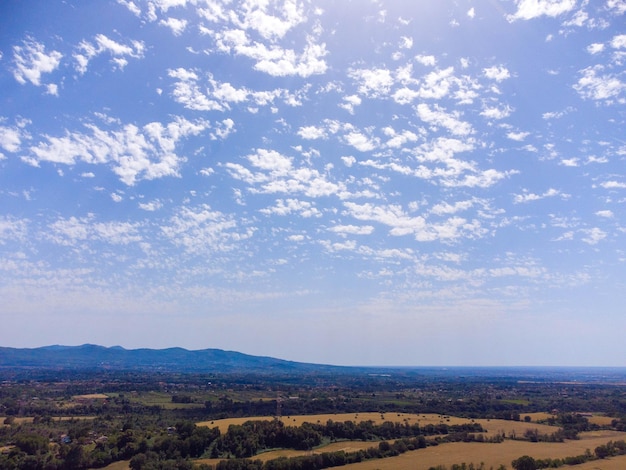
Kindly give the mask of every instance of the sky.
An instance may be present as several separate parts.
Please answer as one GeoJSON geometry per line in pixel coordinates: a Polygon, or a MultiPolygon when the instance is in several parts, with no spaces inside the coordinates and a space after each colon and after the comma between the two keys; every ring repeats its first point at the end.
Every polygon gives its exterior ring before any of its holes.
{"type": "Polygon", "coordinates": [[[480,366],[503,365],[626,366],[626,0],[2,0],[0,12],[0,345],[14,347],[95,344],[130,348],[217,348],[298,361],[343,365],[480,366]]]}

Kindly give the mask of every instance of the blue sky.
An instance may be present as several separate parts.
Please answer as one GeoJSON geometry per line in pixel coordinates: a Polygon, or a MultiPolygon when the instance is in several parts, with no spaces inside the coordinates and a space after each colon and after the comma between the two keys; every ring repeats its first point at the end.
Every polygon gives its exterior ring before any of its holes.
{"type": "Polygon", "coordinates": [[[91,343],[140,347],[219,348],[309,362],[360,365],[626,365],[626,165],[626,0],[462,0],[450,1],[152,0],[34,1],[3,0],[0,13],[0,345],[21,347],[91,343]]]}

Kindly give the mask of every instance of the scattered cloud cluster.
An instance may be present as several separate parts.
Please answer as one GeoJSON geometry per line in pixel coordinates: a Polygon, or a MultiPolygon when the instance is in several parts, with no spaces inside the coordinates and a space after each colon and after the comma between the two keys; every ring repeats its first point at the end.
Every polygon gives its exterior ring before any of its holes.
{"type": "MultiPolygon", "coordinates": [[[[585,293],[598,308],[616,309],[596,293],[621,293],[624,264],[626,184],[623,106],[626,102],[626,38],[622,26],[626,9],[623,1],[529,0],[460,7],[454,2],[435,3],[378,1],[358,4],[285,0],[118,0],[98,25],[70,28],[77,10],[54,0],[45,12],[57,19],[44,28],[28,16],[0,45],[0,73],[6,86],[0,109],[0,279],[1,316],[17,310],[32,315],[46,303],[57,317],[71,301],[89,313],[130,309],[130,316],[153,315],[174,331],[171,315],[200,331],[230,331],[235,313],[246,324],[309,325],[319,318],[351,318],[365,335],[365,318],[377,332],[392,317],[413,328],[445,329],[480,321],[499,334],[543,313],[556,324],[569,314],[585,319],[585,293]],[[494,34],[505,33],[518,48],[494,34]]],[[[240,348],[224,339],[223,347],[240,348]]]]}
{"type": "MultiPolygon", "coordinates": [[[[19,45],[13,46],[13,60],[14,62],[13,75],[20,84],[25,84],[29,82],[33,85],[38,86],[42,86],[42,75],[52,73],[59,67],[63,54],[55,50],[46,51],[46,47],[43,43],[37,42],[33,37],[28,37],[19,45]]],[[[57,95],[57,85],[49,82],[46,86],[48,94],[57,95]]]]}

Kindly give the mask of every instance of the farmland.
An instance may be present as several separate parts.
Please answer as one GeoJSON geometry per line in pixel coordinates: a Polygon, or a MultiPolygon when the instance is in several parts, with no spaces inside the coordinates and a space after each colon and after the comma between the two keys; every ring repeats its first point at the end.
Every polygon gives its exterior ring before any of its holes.
{"type": "Polygon", "coordinates": [[[355,370],[283,375],[221,374],[85,371],[56,378],[54,372],[41,375],[21,370],[19,379],[4,379],[0,385],[0,453],[0,468],[92,469],[105,467],[109,470],[189,468],[222,470],[234,468],[257,469],[326,468],[342,466],[347,470],[455,468],[463,463],[497,469],[513,469],[512,462],[527,455],[538,465],[567,468],[573,462],[579,470],[624,468],[626,449],[626,389],[623,376],[609,377],[586,371],[568,371],[484,370],[473,371],[393,370],[386,374],[355,370]]]}

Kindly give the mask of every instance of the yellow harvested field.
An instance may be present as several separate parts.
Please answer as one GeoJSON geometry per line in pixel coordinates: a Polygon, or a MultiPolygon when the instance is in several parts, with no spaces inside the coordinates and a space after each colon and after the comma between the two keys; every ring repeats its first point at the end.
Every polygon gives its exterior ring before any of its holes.
{"type": "MultiPolygon", "coordinates": [[[[372,447],[377,447],[380,442],[347,441],[340,442],[336,442],[312,451],[303,451],[284,449],[265,452],[251,458],[254,460],[260,460],[264,462],[278,458],[283,457],[291,458],[305,455],[318,454],[325,452],[336,452],[340,451],[349,452],[355,452],[359,450],[365,450],[372,447]]],[[[222,460],[220,459],[200,459],[193,461],[198,465],[203,463],[215,466],[222,460]]]]}
{"type": "MultiPolygon", "coordinates": [[[[73,417],[69,416],[64,417],[53,417],[52,419],[55,421],[81,420],[91,420],[95,419],[95,416],[75,416],[73,417]]],[[[18,424],[31,423],[34,421],[34,417],[14,417],[14,424],[18,424]]],[[[6,417],[0,417],[0,423],[3,423],[6,417]]],[[[9,426],[8,424],[3,426],[9,426]]]]}
{"type": "Polygon", "coordinates": [[[611,430],[601,430],[599,431],[595,431],[583,432],[579,433],[579,440],[583,441],[588,440],[593,440],[599,438],[610,438],[609,440],[626,440],[626,432],[615,431],[611,430]]]}
{"type": "Polygon", "coordinates": [[[314,454],[320,454],[326,452],[336,452],[343,451],[347,453],[352,452],[356,452],[360,450],[365,450],[379,445],[379,442],[368,441],[343,441],[341,442],[337,442],[315,449],[311,451],[281,450],[266,452],[258,455],[254,458],[264,461],[275,459],[281,457],[293,457],[314,454]]]}
{"type": "MultiPolygon", "coordinates": [[[[581,439],[562,443],[550,443],[507,440],[500,444],[480,443],[450,443],[409,452],[400,456],[386,459],[368,461],[347,466],[346,470],[387,470],[397,469],[426,470],[432,466],[443,465],[449,466],[465,462],[479,464],[483,462],[487,468],[492,466],[496,468],[502,464],[510,467],[511,461],[525,454],[538,458],[560,458],[584,454],[588,448],[591,452],[598,446],[612,440],[626,440],[626,433],[604,430],[579,434],[581,439]]],[[[449,425],[471,423],[470,419],[434,414],[374,413],[333,414],[286,416],[281,419],[286,425],[299,426],[305,422],[324,423],[330,419],[337,422],[348,421],[358,422],[370,420],[378,424],[386,421],[416,423],[421,426],[444,423],[449,425]]],[[[507,438],[513,433],[518,436],[522,436],[526,430],[536,430],[543,434],[551,434],[559,428],[531,422],[517,421],[477,419],[473,421],[480,424],[487,430],[485,436],[490,436],[504,433],[507,438]]],[[[346,441],[334,443],[316,449],[310,453],[330,452],[343,450],[349,452],[377,446],[377,442],[346,441]]],[[[589,470],[598,469],[605,470],[624,469],[626,465],[620,467],[619,463],[624,464],[626,459],[615,458],[591,462],[597,466],[576,466],[580,470],[589,470]]],[[[251,420],[271,420],[271,417],[249,417],[198,423],[198,425],[216,426],[224,433],[230,424],[239,424],[251,420]]],[[[253,458],[265,461],[280,457],[293,457],[308,454],[304,451],[286,450],[277,450],[258,455],[253,458]]],[[[196,463],[202,462],[214,465],[220,460],[201,460],[196,463]]]]}
{"type": "MultiPolygon", "coordinates": [[[[14,417],[14,422],[15,424],[32,423],[34,418],[32,417],[14,417]]],[[[0,417],[0,423],[3,423],[6,418],[7,417],[0,417]]]]}
{"type": "MultiPolygon", "coordinates": [[[[405,453],[397,457],[367,461],[342,467],[348,470],[426,470],[432,466],[445,465],[449,467],[454,464],[469,463],[479,464],[483,462],[487,468],[492,466],[496,468],[502,464],[510,468],[511,461],[523,455],[530,455],[536,458],[560,458],[584,454],[588,448],[591,452],[598,446],[612,440],[626,439],[626,434],[614,431],[601,431],[590,433],[582,433],[580,440],[557,443],[535,443],[507,440],[500,444],[478,443],[451,443],[405,453]]],[[[293,457],[318,453],[339,451],[352,452],[377,446],[379,442],[344,441],[331,444],[311,451],[279,450],[263,453],[252,458],[265,461],[281,457],[293,457]]],[[[623,470],[626,466],[626,456],[622,456],[575,466],[577,470],[623,470]]],[[[217,459],[201,459],[194,462],[197,464],[206,463],[214,466],[221,460],[217,459]]]]}
{"type": "MultiPolygon", "coordinates": [[[[479,464],[484,463],[486,468],[492,467],[496,468],[500,465],[505,465],[510,469],[512,461],[523,455],[529,455],[535,458],[559,458],[584,454],[588,448],[592,453],[594,448],[616,438],[615,436],[587,437],[583,439],[564,443],[535,443],[507,440],[500,444],[477,443],[452,443],[405,453],[397,457],[363,462],[342,467],[345,470],[426,470],[433,466],[441,465],[450,466],[454,464],[469,463],[479,464]]],[[[576,465],[577,470],[587,470],[596,469],[609,470],[626,468],[626,466],[605,466],[604,461],[594,461],[595,466],[576,465]]],[[[612,460],[619,460],[615,458],[606,460],[607,464],[613,465],[612,460]]],[[[620,459],[621,465],[625,463],[626,459],[620,459]]],[[[622,438],[626,437],[626,433],[621,433],[622,438]]]]}
{"type": "Polygon", "coordinates": [[[130,470],[130,462],[131,461],[127,460],[125,461],[121,461],[115,462],[105,467],[102,467],[98,470],[130,470]]]}
{"type": "Polygon", "coordinates": [[[477,419],[476,422],[482,425],[482,426],[487,432],[486,437],[488,437],[498,433],[504,433],[507,438],[513,433],[518,437],[522,437],[527,430],[536,430],[541,434],[552,434],[560,428],[556,426],[552,426],[530,422],[502,420],[497,420],[477,419]]]}
{"type": "MultiPolygon", "coordinates": [[[[376,424],[381,424],[386,421],[414,424],[419,423],[421,427],[430,424],[446,424],[451,425],[458,424],[471,423],[470,419],[451,417],[435,414],[378,413],[346,413],[344,414],[330,414],[308,415],[286,416],[281,417],[281,421],[286,425],[291,426],[301,426],[304,422],[325,424],[329,420],[340,422],[351,421],[357,423],[365,421],[372,421],[376,424]]],[[[201,426],[218,427],[221,432],[226,432],[231,424],[240,425],[247,421],[273,420],[273,417],[249,417],[245,418],[231,418],[219,420],[201,422],[196,424],[201,426]]]]}
{"type": "Polygon", "coordinates": [[[526,416],[530,417],[532,422],[542,421],[557,416],[550,413],[542,412],[537,412],[533,413],[524,413],[520,415],[520,417],[523,421],[526,416]]]}
{"type": "Polygon", "coordinates": [[[600,426],[610,426],[612,422],[615,418],[601,415],[594,415],[590,417],[588,417],[588,421],[593,424],[596,424],[600,426]]]}
{"type": "MultiPolygon", "coordinates": [[[[425,426],[429,424],[444,424],[451,425],[466,424],[474,422],[481,424],[487,431],[487,437],[504,432],[507,438],[512,432],[521,437],[527,429],[536,429],[542,434],[550,434],[556,431],[558,427],[520,421],[494,420],[481,419],[473,420],[445,415],[433,414],[382,413],[347,413],[343,414],[330,414],[287,416],[281,417],[281,421],[287,426],[300,426],[305,422],[325,424],[329,419],[338,422],[352,421],[356,423],[370,420],[377,424],[381,424],[386,421],[414,424],[425,426]]],[[[272,420],[272,417],[249,417],[245,418],[233,418],[196,423],[201,426],[218,427],[222,433],[227,432],[229,425],[240,425],[247,421],[272,420]]]]}
{"type": "Polygon", "coordinates": [[[572,470],[622,470],[626,468],[626,456],[617,456],[612,458],[593,461],[578,465],[572,468],[572,470]]]}
{"type": "Polygon", "coordinates": [[[72,398],[75,400],[90,400],[109,399],[108,395],[104,394],[103,394],[93,393],[95,394],[91,394],[77,395],[72,398]]]}
{"type": "MultiPolygon", "coordinates": [[[[601,426],[611,425],[611,423],[614,418],[606,416],[599,414],[594,414],[591,416],[587,416],[588,421],[593,424],[601,426]]],[[[543,421],[556,416],[552,414],[543,412],[538,412],[536,413],[525,413],[520,416],[523,421],[526,416],[530,416],[532,422],[543,421]]]]}
{"type": "Polygon", "coordinates": [[[246,418],[230,418],[218,420],[206,421],[196,423],[197,426],[206,426],[210,428],[218,427],[221,433],[225,433],[230,425],[240,425],[247,421],[269,421],[274,418],[268,417],[248,417],[246,418]]]}

